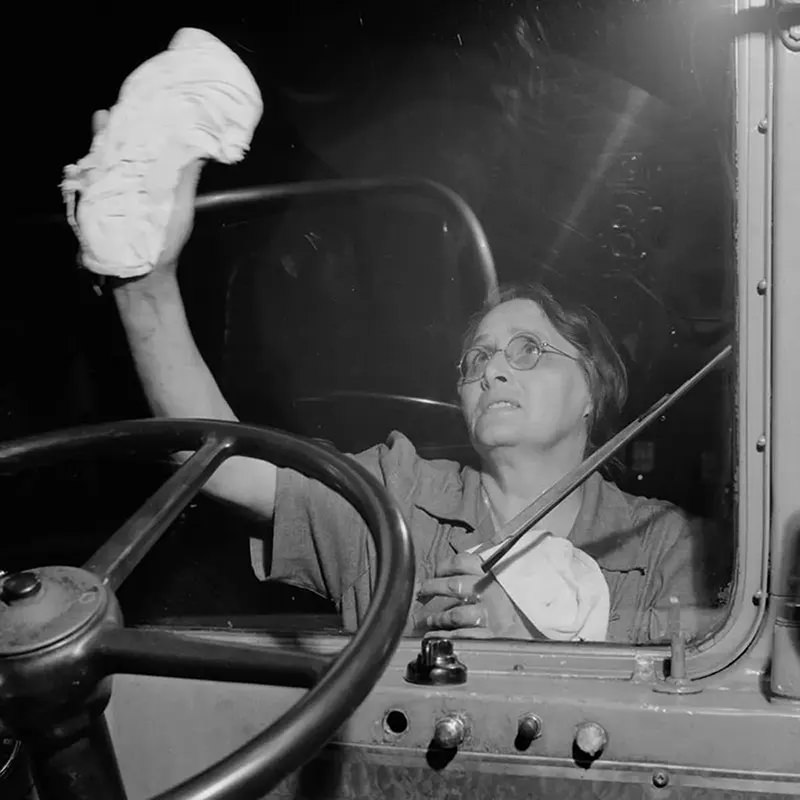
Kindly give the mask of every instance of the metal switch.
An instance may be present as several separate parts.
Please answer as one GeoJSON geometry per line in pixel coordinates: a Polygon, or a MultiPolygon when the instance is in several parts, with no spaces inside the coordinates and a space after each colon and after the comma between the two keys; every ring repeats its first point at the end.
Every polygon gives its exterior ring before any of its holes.
{"type": "Polygon", "coordinates": [[[433,739],[435,746],[441,749],[447,750],[451,750],[455,749],[463,743],[467,733],[467,724],[460,715],[452,714],[439,719],[435,724],[433,739]]]}
{"type": "Polygon", "coordinates": [[[595,722],[585,722],[577,726],[575,737],[575,745],[581,752],[592,758],[598,757],[608,743],[608,735],[605,729],[599,724],[595,722]]]}
{"type": "Polygon", "coordinates": [[[542,721],[540,717],[533,713],[527,713],[519,718],[516,742],[517,749],[523,749],[536,739],[542,735],[542,721]]]}

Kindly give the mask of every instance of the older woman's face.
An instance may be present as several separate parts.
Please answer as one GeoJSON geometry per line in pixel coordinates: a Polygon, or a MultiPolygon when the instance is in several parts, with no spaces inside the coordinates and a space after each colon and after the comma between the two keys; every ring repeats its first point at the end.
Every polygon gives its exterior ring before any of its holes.
{"type": "Polygon", "coordinates": [[[479,452],[486,452],[496,447],[527,446],[539,451],[549,449],[570,436],[585,442],[587,417],[591,407],[591,397],[585,374],[578,361],[553,353],[545,352],[532,370],[519,370],[511,368],[502,351],[514,335],[525,332],[573,356],[578,356],[576,348],[560,335],[539,306],[530,299],[514,299],[498,305],[485,316],[477,329],[473,343],[496,351],[488,363],[482,379],[462,384],[459,388],[462,408],[473,444],[479,452]]]}

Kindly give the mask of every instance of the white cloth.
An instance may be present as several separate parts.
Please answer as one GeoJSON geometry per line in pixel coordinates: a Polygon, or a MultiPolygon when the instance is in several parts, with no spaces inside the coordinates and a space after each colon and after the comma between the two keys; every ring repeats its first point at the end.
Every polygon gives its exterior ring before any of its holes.
{"type": "Polygon", "coordinates": [[[62,188],[68,219],[81,245],[81,263],[93,272],[121,277],[132,277],[149,273],[164,249],[166,227],[174,207],[175,193],[182,169],[196,159],[209,158],[228,164],[243,159],[263,110],[261,95],[252,74],[236,54],[214,36],[202,30],[187,28],[179,30],[165,51],[142,64],[123,83],[116,106],[111,109],[107,127],[95,134],[89,154],[77,163],[65,167],[62,188]]]}
{"type": "MultiPolygon", "coordinates": [[[[505,555],[491,571],[494,577],[518,608],[543,635],[550,639],[564,641],[605,641],[607,633],[610,607],[609,589],[603,574],[595,560],[564,538],[554,536],[545,531],[528,531],[509,553],[505,555]]],[[[486,561],[500,545],[483,550],[484,545],[480,545],[469,552],[477,552],[482,561],[486,561]]]]}

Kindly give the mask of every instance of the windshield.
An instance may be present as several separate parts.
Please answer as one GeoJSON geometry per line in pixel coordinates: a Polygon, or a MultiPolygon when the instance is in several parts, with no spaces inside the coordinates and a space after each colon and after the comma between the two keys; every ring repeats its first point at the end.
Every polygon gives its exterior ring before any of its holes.
{"type": "MultiPolygon", "coordinates": [[[[588,443],[586,453],[708,362],[735,336],[733,109],[730,39],[721,33],[726,4],[683,2],[557,2],[406,4],[390,17],[367,3],[288,4],[264,27],[244,17],[238,25],[209,26],[251,69],[264,97],[265,111],[246,160],[234,167],[209,164],[200,192],[279,182],[386,177],[428,179],[457,192],[476,214],[487,236],[501,285],[542,284],[555,297],[588,309],[603,322],[627,378],[628,394],[617,416],[588,443]]],[[[434,572],[438,552],[464,553],[481,542],[482,525],[498,530],[511,515],[463,409],[486,375],[462,385],[456,366],[468,345],[489,341],[491,366],[508,341],[506,318],[476,317],[488,295],[469,228],[453,208],[429,192],[388,188],[374,194],[217,205],[200,213],[180,266],[186,312],[199,347],[239,418],[314,437],[346,453],[359,453],[395,437],[374,454],[376,469],[405,462],[406,440],[427,467],[410,466],[404,509],[419,557],[434,572]],[[436,492],[436,480],[464,489],[457,499],[436,492]]],[[[666,640],[670,585],[694,615],[691,635],[701,639],[724,621],[735,561],[734,368],[730,358],[631,442],[575,495],[570,519],[550,518],[605,587],[605,599],[579,612],[606,618],[601,638],[571,630],[569,638],[648,643],[666,640]]],[[[224,626],[282,627],[288,615],[305,614],[308,629],[347,629],[348,604],[358,606],[361,578],[331,577],[325,566],[299,571],[295,516],[277,516],[272,541],[261,521],[211,500],[199,499],[120,592],[132,622],[223,620],[224,626]]],[[[84,317],[77,322],[52,296],[7,312],[12,332],[23,337],[7,389],[7,438],[81,422],[149,414],[111,306],[91,293],[84,276],[70,270],[75,246],[63,224],[43,246],[60,265],[54,285],[81,299],[84,317]],[[52,338],[67,317],[67,336],[52,338]]],[[[159,473],[150,466],[128,463],[112,482],[100,467],[54,469],[47,490],[58,502],[30,513],[38,550],[79,564],[103,526],[87,531],[82,516],[89,503],[108,521],[130,512],[159,473]],[[79,530],[69,546],[56,528],[79,530]]],[[[520,323],[538,344],[557,345],[569,358],[546,352],[534,369],[504,353],[514,381],[574,367],[589,385],[587,415],[594,419],[598,385],[617,361],[582,347],[575,320],[538,298],[542,324],[520,323]]],[[[61,165],[84,151],[91,110],[109,104],[125,74],[163,47],[174,30],[150,30],[110,59],[88,82],[71,94],[61,165]]],[[[585,566],[580,557],[564,571],[554,553],[538,568],[542,584],[562,572],[568,585],[585,566]]],[[[30,506],[45,477],[7,479],[16,503],[30,506]]],[[[533,625],[534,638],[553,638],[561,623],[548,618],[533,625]]],[[[9,554],[7,568],[27,566],[31,549],[9,554]]],[[[525,410],[527,401],[500,393],[486,398],[525,410]]],[[[32,191],[20,210],[52,210],[32,191]]],[[[418,621],[448,610],[446,605],[421,607],[418,621]]],[[[530,570],[513,590],[529,594],[530,570]]]]}

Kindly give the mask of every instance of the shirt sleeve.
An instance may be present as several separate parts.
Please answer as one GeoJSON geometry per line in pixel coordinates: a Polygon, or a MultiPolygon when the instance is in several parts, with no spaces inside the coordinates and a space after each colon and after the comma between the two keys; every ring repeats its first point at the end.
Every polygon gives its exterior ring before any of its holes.
{"type": "MultiPolygon", "coordinates": [[[[363,518],[349,502],[320,482],[289,469],[278,469],[270,561],[265,570],[271,578],[310,590],[333,601],[341,614],[344,628],[355,630],[369,605],[376,574],[376,555],[371,535],[363,518]]],[[[350,457],[367,469],[389,492],[400,505],[405,516],[408,512],[408,499],[416,485],[419,460],[411,443],[395,431],[385,443],[350,457]]]]}
{"type": "Polygon", "coordinates": [[[269,577],[313,591],[334,601],[340,609],[344,591],[356,583],[359,577],[370,572],[370,538],[367,527],[362,517],[350,503],[320,482],[289,469],[278,469],[271,558],[269,577]]]}

